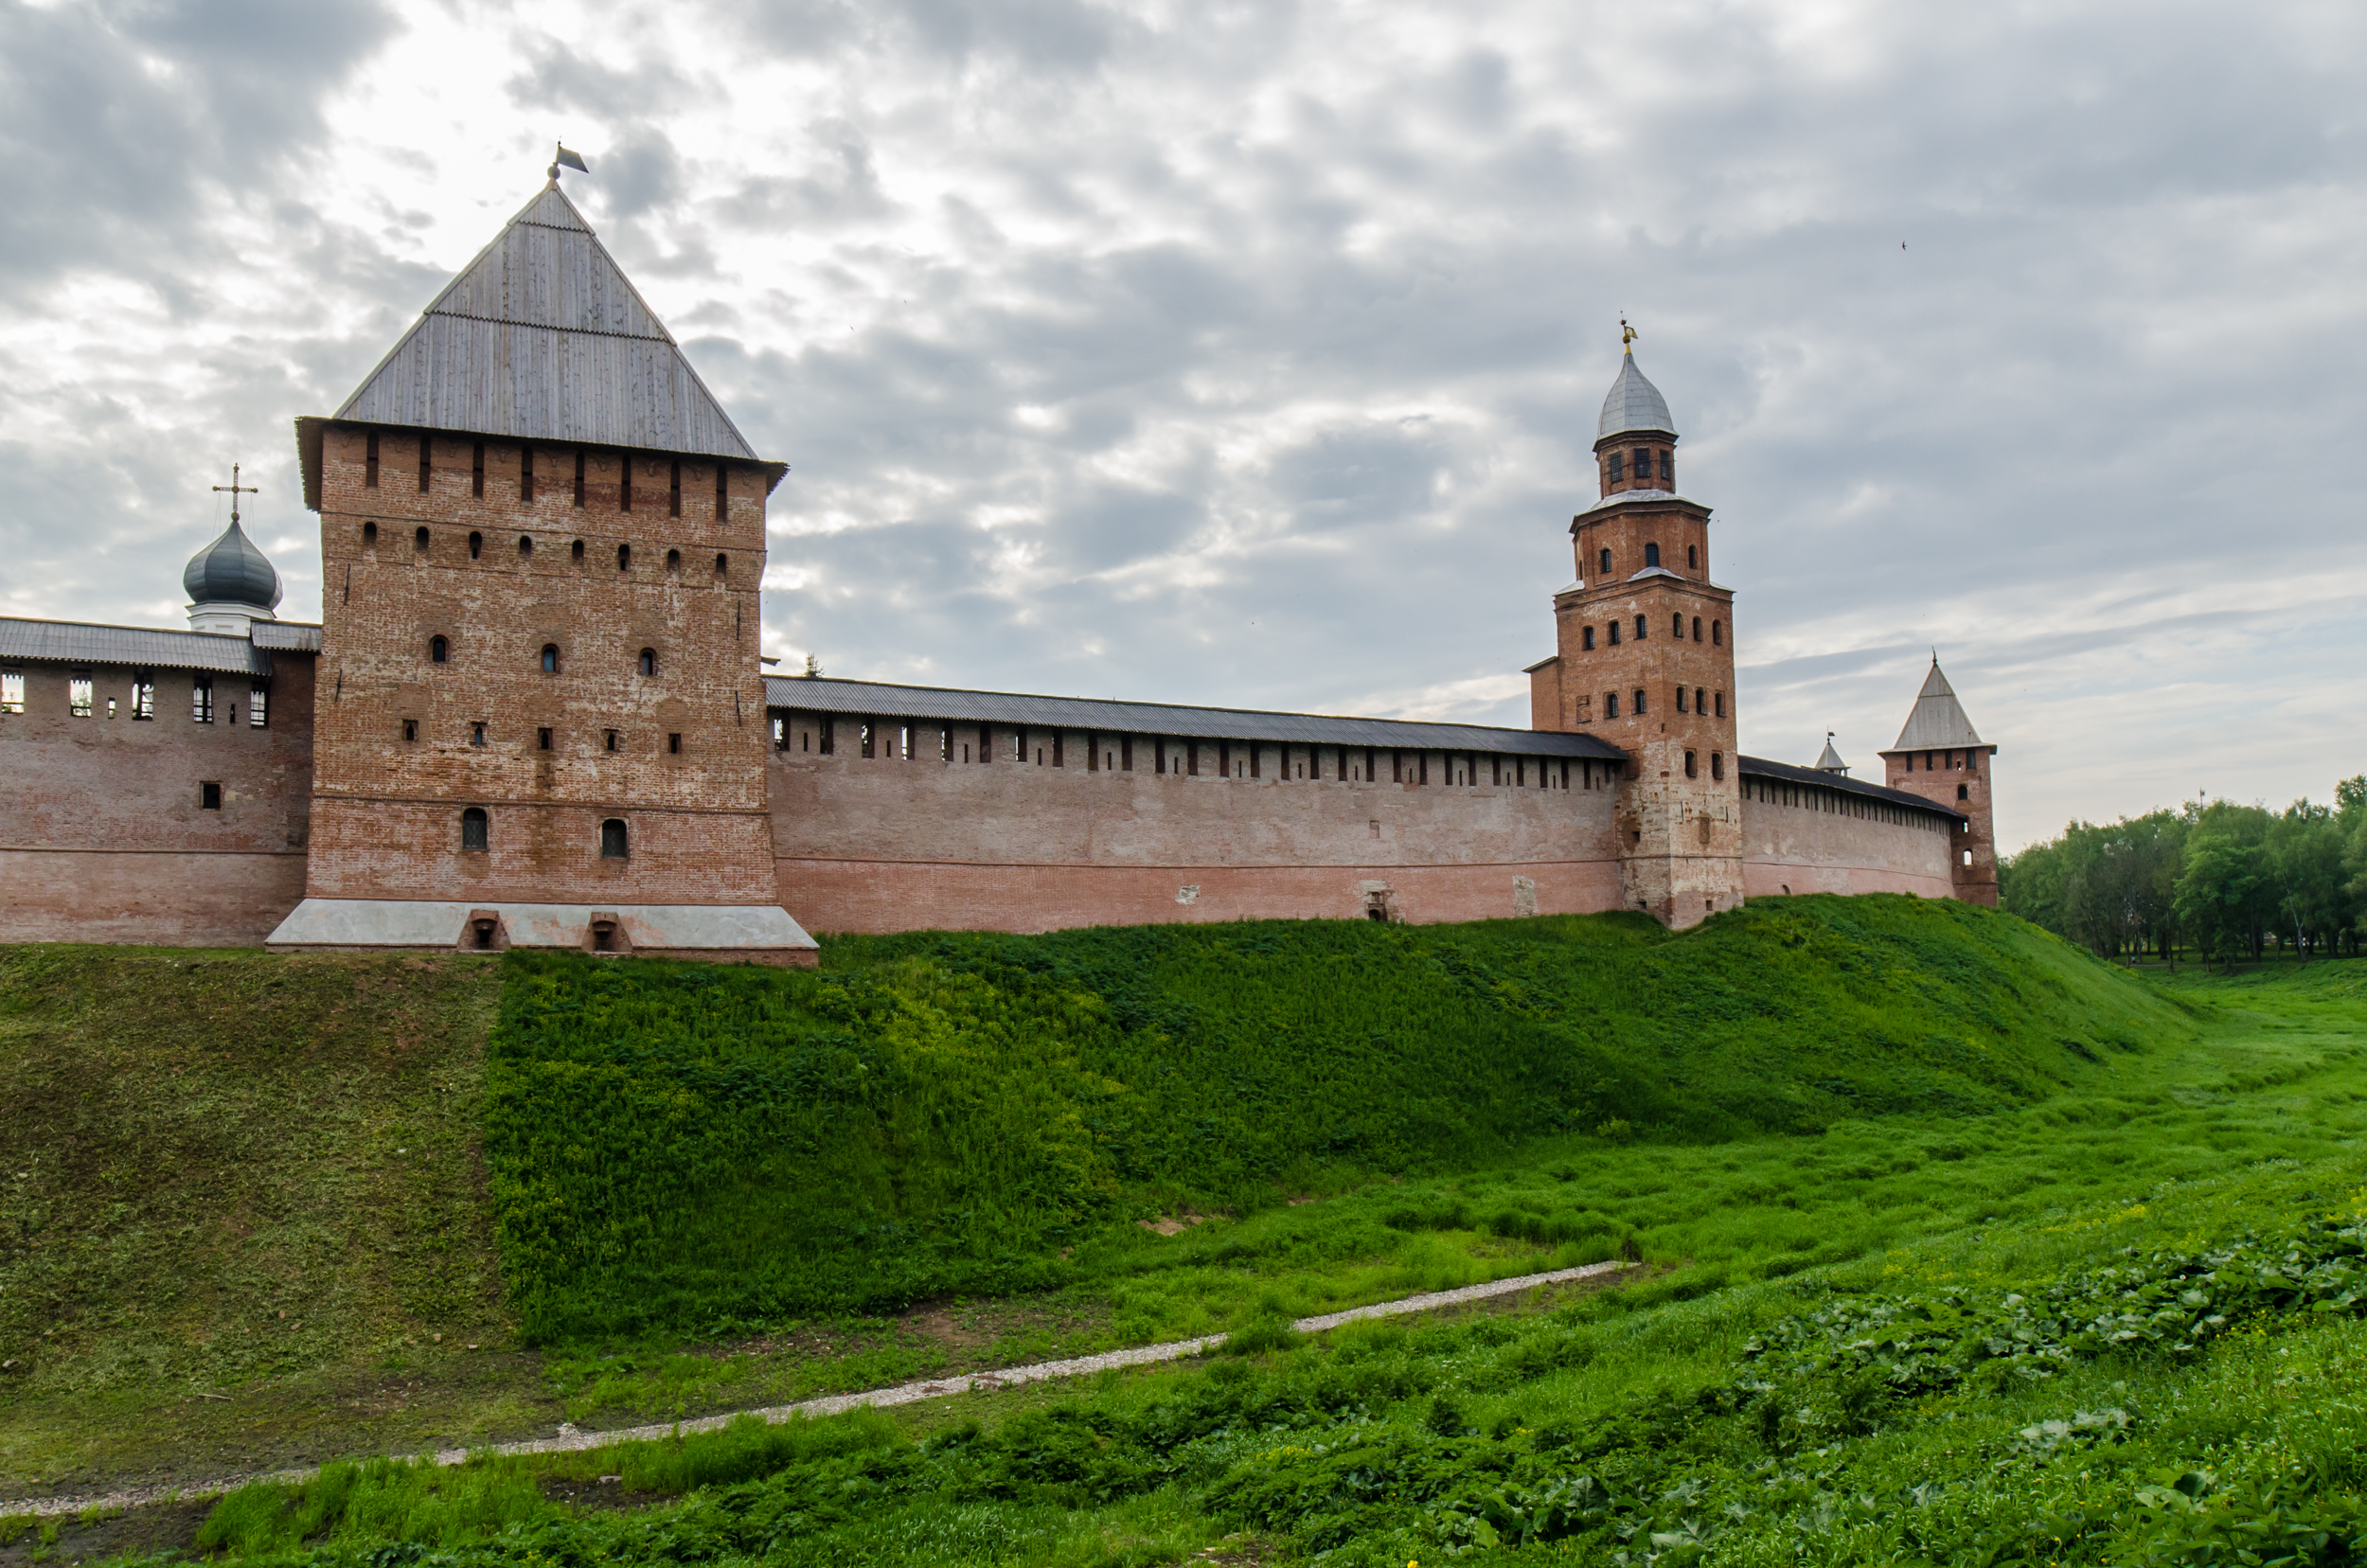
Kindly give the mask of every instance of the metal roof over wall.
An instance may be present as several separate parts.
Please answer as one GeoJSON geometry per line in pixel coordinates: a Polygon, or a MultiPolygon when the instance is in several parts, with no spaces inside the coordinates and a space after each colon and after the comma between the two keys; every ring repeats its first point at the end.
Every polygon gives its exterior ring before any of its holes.
{"type": "Polygon", "coordinates": [[[770,707],[860,717],[927,720],[1189,738],[1555,757],[1625,761],[1626,752],[1591,735],[1470,725],[1202,707],[917,686],[821,678],[766,676],[766,697],[770,707]]]}
{"type": "Polygon", "coordinates": [[[1968,821],[1965,814],[1920,795],[1821,771],[1749,757],[1737,757],[1738,772],[1744,776],[1767,777],[1804,787],[1823,789],[1932,814],[1959,822],[1968,821]]]}
{"type": "Polygon", "coordinates": [[[244,637],[224,634],[0,617],[0,659],[155,668],[184,668],[267,676],[273,671],[270,654],[244,637]]]}

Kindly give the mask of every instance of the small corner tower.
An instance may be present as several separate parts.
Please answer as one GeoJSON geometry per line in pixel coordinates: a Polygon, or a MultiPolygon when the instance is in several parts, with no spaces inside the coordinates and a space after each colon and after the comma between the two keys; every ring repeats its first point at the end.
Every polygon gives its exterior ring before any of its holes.
{"type": "Polygon", "coordinates": [[[1895,746],[1882,752],[1888,787],[1909,792],[1944,806],[1967,819],[1960,827],[1949,859],[1956,898],[1989,907],[1998,906],[1999,891],[1992,809],[1994,745],[1984,742],[1975,731],[1934,656],[1929,673],[1895,746]]]}
{"type": "Polygon", "coordinates": [[[758,657],[766,502],[786,466],[758,458],[557,182],[551,180],[449,284],[334,416],[296,421],[306,503],[320,514],[325,583],[308,897],[270,939],[278,948],[545,946],[810,964],[815,945],[777,903],[765,773],[768,719],[758,657]]]}
{"type": "Polygon", "coordinates": [[[1686,927],[1742,900],[1740,813],[1734,672],[1733,594],[1710,580],[1709,508],[1676,493],[1674,454],[1678,437],[1666,401],[1636,365],[1624,321],[1628,347],[1597,422],[1598,499],[1571,522],[1576,579],[1554,597],[1558,650],[1532,668],[1532,727],[1593,734],[1629,754],[1618,811],[1624,906],[1646,911],[1673,928],[1686,927]]]}

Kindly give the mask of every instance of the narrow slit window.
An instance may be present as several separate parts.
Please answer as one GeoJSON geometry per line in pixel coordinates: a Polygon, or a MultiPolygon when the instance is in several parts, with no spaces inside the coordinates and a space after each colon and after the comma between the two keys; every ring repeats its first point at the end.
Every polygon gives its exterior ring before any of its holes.
{"type": "Polygon", "coordinates": [[[558,674],[561,670],[561,662],[560,651],[555,644],[544,644],[541,650],[540,664],[543,672],[548,674],[558,674]]]}
{"type": "Polygon", "coordinates": [[[1646,635],[1646,619],[1645,615],[1640,615],[1635,617],[1634,633],[1636,639],[1640,641],[1645,639],[1646,635]]]}
{"type": "Polygon", "coordinates": [[[615,753],[621,750],[621,733],[614,729],[609,729],[604,732],[604,748],[607,752],[615,753]]]}
{"type": "Polygon", "coordinates": [[[679,549],[668,548],[666,559],[666,569],[670,575],[679,573],[681,562],[681,554],[679,549]]]}
{"type": "Polygon", "coordinates": [[[363,543],[365,548],[375,547],[378,537],[378,526],[375,521],[365,521],[363,526],[362,535],[363,543]]]}
{"type": "Polygon", "coordinates": [[[485,483],[485,442],[474,442],[472,476],[472,495],[475,498],[483,498],[485,483]]]}
{"type": "Polygon", "coordinates": [[[715,508],[715,521],[719,526],[728,521],[729,508],[729,475],[728,465],[719,463],[716,470],[714,505],[715,508]]]}
{"type": "Polygon", "coordinates": [[[375,431],[365,437],[365,488],[380,488],[380,437],[375,431]]]}
{"type": "Polygon", "coordinates": [[[620,460],[619,469],[619,512],[631,512],[632,508],[632,461],[629,456],[620,460]]]}
{"type": "Polygon", "coordinates": [[[1622,624],[1615,620],[1608,624],[1608,639],[1610,646],[1615,647],[1620,645],[1622,638],[1622,624]]]}
{"type": "Polygon", "coordinates": [[[586,483],[586,454],[579,448],[575,454],[575,465],[573,505],[579,508],[585,506],[586,483]]]}
{"type": "Polygon", "coordinates": [[[1725,775],[1723,757],[1722,753],[1713,752],[1711,756],[1711,775],[1714,780],[1722,781],[1725,775]]]}
{"type": "Polygon", "coordinates": [[[1714,694],[1715,707],[1715,716],[1720,718],[1726,717],[1725,695],[1721,690],[1714,694]]]}
{"type": "Polygon", "coordinates": [[[418,722],[416,719],[403,719],[401,722],[401,737],[404,742],[415,742],[418,738],[418,722]]]}
{"type": "Polygon", "coordinates": [[[488,744],[488,727],[486,722],[480,721],[472,722],[471,745],[482,747],[488,744]]]}
{"type": "Polygon", "coordinates": [[[553,750],[553,731],[551,727],[542,725],[537,732],[537,749],[545,752],[553,750]]]}
{"type": "Polygon", "coordinates": [[[431,544],[431,531],[426,526],[420,526],[416,528],[414,537],[415,550],[423,555],[429,551],[431,544]]]}
{"type": "Polygon", "coordinates": [[[1688,569],[1698,569],[1698,547],[1693,545],[1687,545],[1687,558],[1688,569]]]}
{"type": "Polygon", "coordinates": [[[639,652],[637,664],[638,673],[645,677],[653,677],[657,671],[657,661],[653,649],[644,648],[639,652]]]}
{"type": "Polygon", "coordinates": [[[728,571],[728,558],[726,554],[719,552],[715,557],[714,569],[715,575],[720,579],[727,579],[728,571]]]}
{"type": "Polygon", "coordinates": [[[1599,551],[1599,572],[1607,577],[1612,572],[1612,553],[1607,546],[1599,551]]]}
{"type": "Polygon", "coordinates": [[[623,571],[630,571],[632,557],[631,544],[620,544],[617,548],[616,560],[618,570],[623,571]]]}
{"type": "Polygon", "coordinates": [[[480,531],[472,531],[468,537],[469,553],[472,560],[482,559],[483,536],[480,531]]]}
{"type": "Polygon", "coordinates": [[[519,498],[522,503],[531,503],[535,498],[535,480],[534,453],[530,447],[522,448],[519,480],[519,498]]]}
{"type": "Polygon", "coordinates": [[[1722,621],[1713,620],[1711,624],[1711,641],[1714,646],[1723,646],[1723,635],[1722,621]]]}
{"type": "Polygon", "coordinates": [[[419,445],[418,478],[418,491],[424,493],[430,490],[432,474],[432,439],[422,436],[419,445]]]}
{"type": "Polygon", "coordinates": [[[1702,622],[1700,617],[1697,616],[1692,619],[1691,633],[1691,640],[1697,643],[1702,641],[1702,622]]]}
{"type": "Polygon", "coordinates": [[[1682,641],[1685,634],[1685,617],[1681,612],[1673,615],[1672,619],[1672,636],[1676,639],[1682,641]]]}
{"type": "Polygon", "coordinates": [[[1633,701],[1632,713],[1633,717],[1644,717],[1646,713],[1646,691],[1642,688],[1636,688],[1632,694],[1633,701]]]}
{"type": "Polygon", "coordinates": [[[517,552],[522,561],[530,560],[533,552],[533,542],[530,536],[521,535],[517,543],[517,552]]]}
{"type": "Polygon", "coordinates": [[[571,551],[572,560],[577,563],[580,563],[585,560],[586,552],[585,541],[578,539],[573,542],[571,551]]]}
{"type": "Polygon", "coordinates": [[[1595,638],[1595,629],[1590,624],[1582,629],[1582,650],[1593,650],[1596,645],[1595,638]]]}
{"type": "Polygon", "coordinates": [[[677,518],[681,517],[682,492],[682,465],[678,459],[670,464],[668,516],[677,518]]]}
{"type": "Polygon", "coordinates": [[[1684,753],[1683,770],[1684,775],[1688,779],[1698,777],[1697,754],[1689,750],[1684,753]]]}
{"type": "Polygon", "coordinates": [[[669,755],[680,755],[682,748],[682,737],[680,733],[668,733],[668,749],[669,755]]]}
{"type": "Polygon", "coordinates": [[[429,645],[429,655],[431,663],[441,664],[448,662],[449,652],[449,643],[446,637],[439,633],[431,637],[429,645]]]}
{"type": "Polygon", "coordinates": [[[1687,700],[1686,689],[1681,686],[1676,688],[1677,711],[1681,714],[1687,712],[1687,700]]]}

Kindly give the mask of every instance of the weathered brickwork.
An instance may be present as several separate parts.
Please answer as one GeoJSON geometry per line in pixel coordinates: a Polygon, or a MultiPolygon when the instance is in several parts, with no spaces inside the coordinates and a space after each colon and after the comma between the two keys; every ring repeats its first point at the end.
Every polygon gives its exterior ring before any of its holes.
{"type": "Polygon", "coordinates": [[[0,714],[0,775],[9,782],[10,821],[0,840],[0,901],[10,939],[160,942],[194,945],[257,944],[300,895],[308,841],[312,715],[312,662],[309,655],[282,655],[268,677],[182,669],[23,663],[9,669],[23,680],[24,712],[0,714]],[[192,691],[203,681],[211,686],[210,718],[199,722],[192,691]],[[150,719],[137,719],[136,677],[150,680],[150,719]],[[71,712],[75,684],[88,681],[90,716],[71,712]],[[253,724],[253,690],[265,691],[264,728],[253,724]]]}
{"type": "Polygon", "coordinates": [[[1995,746],[1980,745],[1955,748],[1882,753],[1889,787],[1921,796],[1963,814],[1967,820],[1949,846],[1948,869],[1952,896],[1989,907],[1998,907],[1999,894],[1992,798],[1995,746]]]}
{"type": "Polygon", "coordinates": [[[1947,819],[1902,811],[1842,793],[1753,778],[1743,782],[1741,809],[1745,894],[1750,897],[1806,894],[1909,893],[1927,898],[1954,897],[1949,863],[1954,825],[1947,819]]]}
{"type": "Polygon", "coordinates": [[[729,504],[718,513],[716,462],[333,425],[323,438],[320,498],[326,595],[311,897],[348,899],[475,896],[490,900],[720,904],[770,901],[757,590],[764,566],[765,469],[723,464],[729,504]],[[464,845],[464,811],[486,812],[485,847],[464,845]],[[603,854],[603,823],[626,824],[625,855],[603,854]]]}
{"type": "Polygon", "coordinates": [[[1077,924],[1278,918],[1374,918],[1423,921],[1598,911],[1619,906],[1619,851],[1611,829],[1618,786],[1604,763],[1443,752],[1367,750],[1130,737],[1030,730],[1025,746],[1012,727],[921,726],[907,757],[905,725],[879,726],[870,758],[860,756],[861,722],[838,718],[831,756],[818,752],[826,716],[787,710],[772,773],[774,839],[782,904],[817,930],[873,931],[930,926],[1033,930],[1077,924]]]}

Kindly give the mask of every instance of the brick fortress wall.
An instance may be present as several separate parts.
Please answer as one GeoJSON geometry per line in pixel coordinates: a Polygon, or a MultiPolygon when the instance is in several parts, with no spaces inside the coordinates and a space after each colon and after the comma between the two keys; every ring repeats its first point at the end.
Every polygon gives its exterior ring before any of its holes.
{"type": "Polygon", "coordinates": [[[869,758],[860,756],[860,721],[838,716],[831,756],[819,753],[821,715],[781,711],[784,740],[770,769],[779,900],[811,930],[863,932],[928,928],[1040,931],[1079,925],[1371,916],[1421,922],[1610,910],[1622,902],[1612,817],[1615,790],[1603,763],[1570,760],[1568,789],[1560,788],[1561,761],[1401,751],[1375,753],[1370,782],[1362,748],[1341,748],[1263,745],[1253,768],[1248,744],[1198,741],[1197,776],[1184,740],[1164,741],[1171,771],[1160,773],[1158,739],[1059,733],[1057,768],[1052,732],[990,728],[984,763],[974,724],[943,727],[881,723],[869,758]]]}
{"type": "Polygon", "coordinates": [[[193,671],[154,670],[154,719],[133,719],[131,668],[93,667],[93,714],[85,719],[69,713],[71,666],[27,664],[25,712],[0,715],[0,774],[10,781],[11,823],[0,844],[0,906],[6,906],[8,940],[122,942],[182,945],[258,945],[301,896],[304,882],[312,745],[312,660],[309,654],[274,652],[263,729],[250,723],[249,676],[214,673],[214,722],[193,720],[193,671]],[[205,809],[204,784],[220,784],[220,809],[205,809]]]}
{"type": "Polygon", "coordinates": [[[1953,825],[1946,819],[1873,802],[1853,794],[1753,776],[1742,781],[1741,813],[1745,894],[1754,898],[1787,894],[1905,892],[1931,899],[1955,896],[1949,867],[1953,825]]]}
{"type": "Polygon", "coordinates": [[[351,426],[334,426],[325,434],[321,487],[325,604],[310,896],[352,899],[444,899],[632,905],[772,903],[774,895],[764,775],[765,711],[757,656],[767,480],[756,465],[722,465],[729,494],[719,507],[716,461],[434,435],[421,482],[419,432],[382,431],[351,426]],[[473,805],[489,814],[486,848],[463,848],[461,812],[473,805]],[[630,856],[602,857],[602,822],[627,823],[630,856]],[[557,649],[557,670],[543,668],[544,646],[557,649]]]}

